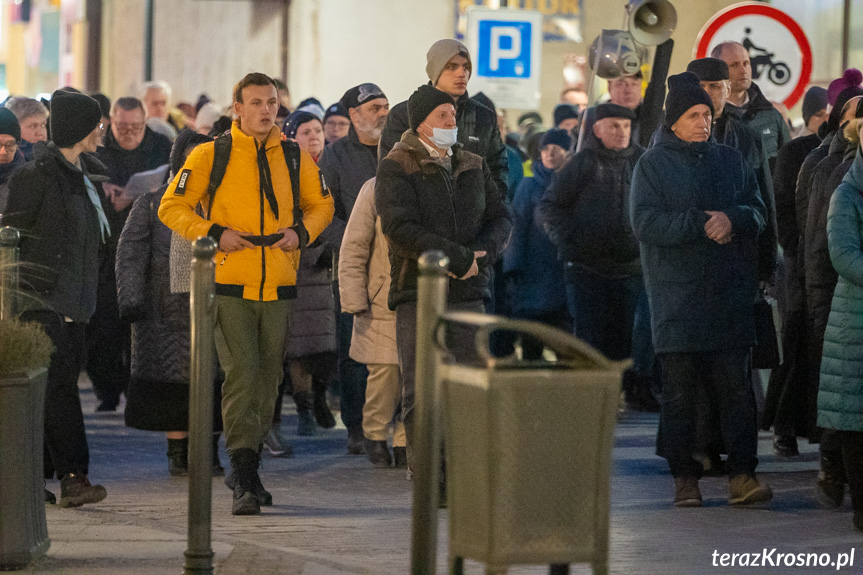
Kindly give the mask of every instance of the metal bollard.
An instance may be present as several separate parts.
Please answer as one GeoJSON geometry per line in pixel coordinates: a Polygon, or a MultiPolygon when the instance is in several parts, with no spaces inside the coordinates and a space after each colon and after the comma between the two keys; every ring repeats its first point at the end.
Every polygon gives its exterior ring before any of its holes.
{"type": "Polygon", "coordinates": [[[193,257],[191,275],[190,309],[191,313],[191,349],[189,415],[189,475],[188,546],[185,555],[184,575],[201,574],[213,575],[213,553],[211,545],[212,456],[213,382],[215,305],[214,283],[216,243],[212,238],[202,237],[193,242],[193,257]]]}
{"type": "Polygon", "coordinates": [[[449,258],[439,251],[430,251],[423,254],[418,261],[419,270],[417,316],[415,415],[415,429],[412,448],[414,494],[413,500],[411,559],[411,574],[416,575],[429,575],[436,572],[436,555],[438,523],[439,482],[441,459],[441,437],[440,392],[438,373],[441,352],[434,344],[434,331],[439,318],[445,311],[447,298],[449,258]]]}
{"type": "Polygon", "coordinates": [[[18,230],[9,226],[0,229],[0,320],[6,320],[14,318],[16,313],[16,303],[19,284],[19,246],[20,234],[18,230]]]}

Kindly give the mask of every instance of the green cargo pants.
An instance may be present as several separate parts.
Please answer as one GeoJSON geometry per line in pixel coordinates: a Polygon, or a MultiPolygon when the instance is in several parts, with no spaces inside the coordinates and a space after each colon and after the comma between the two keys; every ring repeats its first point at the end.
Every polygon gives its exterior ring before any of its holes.
{"type": "Polygon", "coordinates": [[[216,296],[216,318],[215,341],[220,364],[225,373],[225,380],[222,389],[222,412],[227,451],[243,448],[257,449],[265,437],[271,424],[279,387],[283,376],[283,357],[294,300],[284,300],[263,302],[227,296],[216,296]]]}

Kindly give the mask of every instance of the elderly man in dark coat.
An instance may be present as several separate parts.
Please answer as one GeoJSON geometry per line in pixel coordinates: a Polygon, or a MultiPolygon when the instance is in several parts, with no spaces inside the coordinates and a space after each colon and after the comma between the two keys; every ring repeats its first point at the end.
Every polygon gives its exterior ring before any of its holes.
{"type": "MultiPolygon", "coordinates": [[[[449,257],[451,277],[448,297],[449,309],[477,312],[484,312],[484,302],[490,298],[490,269],[505,247],[512,228],[510,214],[483,158],[465,150],[457,143],[455,102],[450,95],[428,85],[423,85],[408,100],[410,128],[381,162],[377,173],[375,200],[384,234],[389,242],[392,284],[389,294],[389,306],[396,311],[396,332],[399,363],[403,381],[403,415],[407,439],[408,466],[412,459],[416,333],[418,258],[426,250],[441,250],[449,257]]],[[[453,349],[473,349],[473,337],[463,337],[453,349]]]]}
{"type": "Polygon", "coordinates": [[[665,122],[656,146],[644,154],[634,170],[631,197],[631,221],[641,249],[641,258],[652,316],[653,343],[662,366],[663,381],[661,446],[675,480],[674,506],[700,506],[703,500],[697,483],[703,471],[701,462],[693,458],[695,446],[697,385],[704,385],[720,406],[723,438],[728,449],[730,504],[746,504],[771,500],[773,491],[755,478],[757,440],[755,407],[751,394],[749,372],[749,348],[756,343],[753,307],[758,291],[757,236],[764,230],[766,213],[752,169],[744,161],[739,152],[709,140],[714,105],[694,74],[686,72],[669,78],[665,122]]]}

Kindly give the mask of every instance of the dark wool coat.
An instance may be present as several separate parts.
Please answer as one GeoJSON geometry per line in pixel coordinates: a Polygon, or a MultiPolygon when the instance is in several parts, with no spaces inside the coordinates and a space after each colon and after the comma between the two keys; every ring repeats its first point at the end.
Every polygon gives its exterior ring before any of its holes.
{"type": "MultiPolygon", "coordinates": [[[[826,135],[818,146],[806,156],[798,174],[795,194],[796,216],[799,234],[799,254],[803,254],[805,247],[806,228],[808,217],[809,202],[814,174],[817,165],[829,154],[829,149],[836,132],[831,132],[826,135]]],[[[801,265],[801,269],[806,267],[801,265]]]]}
{"type": "Polygon", "coordinates": [[[566,299],[563,264],[556,256],[556,249],[541,225],[538,210],[539,202],[553,181],[555,174],[540,162],[533,162],[533,177],[524,178],[518,186],[512,203],[513,227],[511,239],[503,254],[503,272],[513,279],[512,304],[512,316],[524,318],[539,317],[554,313],[566,314],[566,299]]]}
{"type": "Polygon", "coordinates": [[[389,298],[389,307],[394,310],[399,303],[417,300],[418,257],[427,250],[441,250],[450,258],[450,272],[459,277],[464,276],[472,266],[475,251],[486,251],[487,255],[478,261],[479,274],[466,280],[450,279],[448,302],[463,302],[490,299],[490,272],[506,244],[512,228],[511,216],[484,160],[478,155],[465,151],[459,145],[453,146],[452,171],[447,170],[439,161],[432,158],[414,133],[406,132],[401,140],[381,163],[378,169],[375,192],[375,204],[381,219],[383,232],[389,241],[392,283],[389,298]]]}
{"type": "Polygon", "coordinates": [[[642,263],[652,317],[653,342],[657,353],[673,353],[722,350],[750,346],[756,344],[753,310],[758,288],[757,267],[757,236],[764,230],[766,213],[753,172],[736,150],[713,142],[685,143],[664,127],[657,144],[642,156],[634,170],[631,197],[631,218],[634,231],[640,243],[642,263]],[[707,238],[704,227],[709,218],[705,211],[722,211],[729,217],[734,235],[729,243],[721,245],[707,238]]]}
{"type": "Polygon", "coordinates": [[[863,346],[863,247],[863,166],[863,157],[858,148],[855,160],[831,199],[827,223],[830,258],[839,276],[833,298],[824,340],[823,355],[820,372],[820,387],[818,395],[818,424],[825,428],[861,432],[863,428],[863,346]]]}
{"type": "Polygon", "coordinates": [[[731,113],[723,113],[714,124],[712,134],[718,143],[731,147],[739,151],[747,163],[754,171],[761,196],[767,210],[766,226],[764,232],[759,235],[759,280],[772,282],[777,266],[777,230],[774,185],[768,160],[760,135],[751,127],[746,125],[731,113]]]}
{"type": "Polygon", "coordinates": [[[20,282],[23,290],[30,292],[33,297],[21,298],[27,308],[37,307],[50,309],[79,323],[88,323],[96,308],[97,286],[100,264],[107,252],[102,241],[97,210],[87,192],[83,176],[87,174],[100,198],[103,209],[107,209],[100,183],[105,180],[105,166],[94,157],[85,153],[80,156],[82,170],[69,163],[54,144],[40,142],[34,146],[34,159],[16,171],[10,179],[8,204],[0,225],[16,227],[21,233],[20,258],[25,265],[21,266],[20,282]]]}
{"type": "Polygon", "coordinates": [[[815,168],[810,189],[804,248],[804,260],[807,309],[813,337],[812,343],[816,356],[820,356],[820,352],[834,290],[838,277],[830,260],[827,238],[827,215],[830,203],[835,187],[828,187],[828,180],[835,169],[841,164],[848,142],[841,133],[837,133],[831,143],[828,154],[815,168]]]}
{"type": "Polygon", "coordinates": [[[340,247],[346,224],[351,214],[359,192],[365,182],[374,177],[377,167],[377,157],[373,148],[361,143],[352,125],[348,135],[326,146],[318,161],[318,167],[332,195],[334,201],[335,213],[331,223],[321,235],[333,246],[337,253],[340,247]]]}
{"type": "MultiPolygon", "coordinates": [[[[456,120],[458,131],[457,138],[464,150],[481,156],[487,163],[492,179],[503,197],[509,197],[515,190],[508,190],[509,174],[509,159],[499,131],[495,112],[475,100],[471,99],[466,92],[456,102],[456,120]]],[[[389,112],[379,145],[379,158],[385,158],[397,142],[399,142],[404,132],[410,129],[407,100],[394,106],[389,112]]]]}
{"type": "Polygon", "coordinates": [[[644,152],[642,147],[634,143],[622,151],[609,150],[598,141],[595,146],[587,147],[569,159],[540,203],[539,216],[544,228],[557,248],[559,260],[567,262],[576,262],[602,275],[617,277],[640,275],[639,248],[630,223],[630,193],[632,173],[637,162],[644,152]]]}
{"type": "Polygon", "coordinates": [[[794,139],[781,148],[776,159],[774,183],[774,195],[776,208],[778,244],[782,247],[786,260],[789,256],[789,252],[796,254],[798,250],[799,230],[796,217],[795,198],[799,173],[804,161],[808,154],[820,145],[821,139],[816,133],[811,135],[794,139]]]}
{"type": "MultiPolygon", "coordinates": [[[[127,392],[125,419],[127,426],[152,431],[182,431],[188,429],[190,338],[189,293],[171,294],[169,283],[169,262],[171,231],[158,219],[158,207],[166,187],[135,200],[117,246],[116,275],[120,318],[132,322],[131,378],[127,392]]],[[[216,429],[220,429],[219,404],[220,393],[217,388],[214,400],[216,429]]]]}

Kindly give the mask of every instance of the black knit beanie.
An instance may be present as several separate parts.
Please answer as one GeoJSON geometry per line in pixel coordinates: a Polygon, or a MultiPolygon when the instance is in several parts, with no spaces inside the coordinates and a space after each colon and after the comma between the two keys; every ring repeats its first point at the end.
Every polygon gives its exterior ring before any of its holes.
{"type": "Polygon", "coordinates": [[[668,78],[668,93],[665,104],[665,125],[670,128],[683,115],[692,107],[702,104],[709,107],[712,116],[716,114],[710,97],[705,90],[701,87],[699,78],[693,72],[684,72],[668,78]]]}
{"type": "Polygon", "coordinates": [[[579,108],[578,106],[569,104],[561,103],[556,106],[553,111],[553,124],[556,128],[562,122],[568,119],[578,119],[580,115],[579,108]]]}
{"type": "Polygon", "coordinates": [[[443,104],[456,104],[450,95],[427,84],[419,87],[409,98],[408,103],[409,125],[412,131],[416,132],[419,125],[424,122],[434,109],[443,104]]]}
{"type": "Polygon", "coordinates": [[[725,80],[729,80],[730,76],[729,69],[727,63],[720,59],[716,58],[707,57],[691,61],[688,65],[686,71],[694,73],[703,82],[708,82],[725,80]]]}
{"type": "Polygon", "coordinates": [[[20,124],[13,112],[5,107],[0,106],[0,134],[9,135],[14,137],[16,141],[20,141],[21,137],[20,124]]]}
{"type": "Polygon", "coordinates": [[[195,147],[201,144],[213,141],[212,137],[200,134],[190,129],[184,129],[178,135],[173,144],[169,158],[170,169],[173,174],[179,173],[182,168],[187,156],[186,150],[191,147],[195,147]]]}
{"type": "Polygon", "coordinates": [[[543,134],[540,143],[540,149],[541,149],[550,144],[555,144],[567,151],[571,148],[572,142],[570,134],[567,130],[559,129],[550,129],[543,134]]]}
{"type": "Polygon", "coordinates": [[[316,115],[310,112],[297,110],[287,118],[284,125],[283,132],[288,138],[295,139],[299,127],[304,124],[312,121],[316,121],[322,125],[321,119],[316,115]]]}
{"type": "Polygon", "coordinates": [[[70,148],[87,137],[101,122],[102,115],[98,102],[89,96],[83,94],[57,90],[52,94],[50,119],[51,137],[56,146],[62,148],[70,148]]]}

